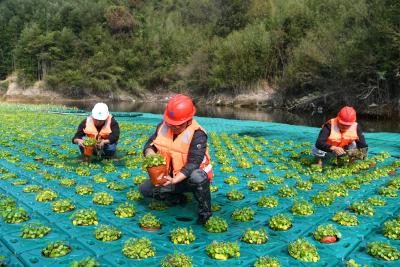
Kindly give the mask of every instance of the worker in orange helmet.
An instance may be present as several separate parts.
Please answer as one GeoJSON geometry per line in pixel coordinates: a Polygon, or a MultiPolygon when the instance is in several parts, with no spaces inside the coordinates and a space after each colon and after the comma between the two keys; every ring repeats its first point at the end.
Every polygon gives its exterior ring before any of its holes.
{"type": "Polygon", "coordinates": [[[147,180],[140,186],[140,190],[143,195],[149,197],[155,197],[161,200],[165,200],[169,204],[181,204],[187,201],[184,192],[192,192],[198,203],[198,224],[204,224],[211,215],[211,204],[210,183],[212,179],[213,173],[207,146],[207,133],[198,123],[193,117],[196,113],[196,109],[191,98],[181,94],[177,94],[171,98],[166,107],[162,122],[157,127],[156,131],[149,139],[144,147],[144,155],[147,156],[157,153],[161,154],[166,160],[168,175],[163,177],[167,180],[162,186],[154,186],[151,181],[147,180]]]}
{"type": "Polygon", "coordinates": [[[316,156],[318,165],[322,166],[322,159],[327,158],[331,158],[344,155],[357,150],[361,151],[362,159],[366,155],[368,147],[363,134],[361,127],[356,121],[356,112],[353,107],[345,106],[339,112],[336,118],[331,119],[324,124],[320,132],[314,148],[313,149],[313,155],[316,156]]]}

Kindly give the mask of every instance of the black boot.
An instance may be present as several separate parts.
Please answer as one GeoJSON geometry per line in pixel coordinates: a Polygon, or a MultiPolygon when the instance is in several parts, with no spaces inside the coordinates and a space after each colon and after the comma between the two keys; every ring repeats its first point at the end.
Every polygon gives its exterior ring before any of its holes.
{"type": "Polygon", "coordinates": [[[211,209],[211,202],[210,183],[208,179],[201,183],[192,185],[192,188],[194,196],[198,203],[198,215],[197,224],[199,224],[204,225],[208,219],[212,216],[211,209]]]}

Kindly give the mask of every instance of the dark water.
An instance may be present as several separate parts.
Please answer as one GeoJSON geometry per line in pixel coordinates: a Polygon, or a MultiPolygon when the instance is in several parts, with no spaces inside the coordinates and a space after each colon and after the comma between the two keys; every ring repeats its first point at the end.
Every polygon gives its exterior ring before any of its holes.
{"type": "MultiPolygon", "coordinates": [[[[231,119],[248,120],[253,120],[284,123],[298,125],[302,125],[320,127],[324,122],[337,115],[333,113],[324,113],[320,114],[316,112],[291,113],[279,110],[255,109],[245,108],[229,107],[207,106],[197,105],[197,115],[205,117],[215,117],[231,119]]],[[[358,117],[358,121],[365,132],[400,132],[400,124],[398,118],[388,119],[380,119],[369,117],[358,117]]],[[[139,103],[117,102],[107,102],[108,105],[111,111],[132,112],[141,112],[159,114],[163,114],[166,105],[162,103],[139,103]]],[[[62,102],[57,102],[53,104],[60,104],[90,111],[95,103],[96,102],[84,101],[77,101],[71,102],[66,101],[62,102]]]]}

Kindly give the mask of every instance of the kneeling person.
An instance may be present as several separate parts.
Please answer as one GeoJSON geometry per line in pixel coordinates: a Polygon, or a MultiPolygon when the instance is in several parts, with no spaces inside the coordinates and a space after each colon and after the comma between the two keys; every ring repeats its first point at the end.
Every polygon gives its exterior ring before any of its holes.
{"type": "Polygon", "coordinates": [[[161,154],[166,159],[168,174],[165,178],[169,181],[161,186],[154,186],[150,180],[146,180],[140,187],[140,191],[144,196],[157,198],[173,204],[185,202],[184,192],[193,192],[194,196],[198,203],[198,218],[197,223],[204,224],[211,215],[211,205],[210,182],[212,178],[212,170],[210,162],[210,158],[207,147],[207,135],[205,131],[193,118],[196,110],[190,97],[178,94],[172,98],[168,103],[163,118],[163,122],[159,124],[156,131],[146,144],[144,148],[144,155],[147,156],[157,153],[161,154]]]}
{"type": "Polygon", "coordinates": [[[98,149],[102,151],[105,157],[110,158],[114,157],[116,150],[117,144],[119,137],[120,131],[118,123],[111,114],[109,114],[108,106],[103,103],[97,103],[94,107],[91,115],[81,122],[72,140],[73,143],[78,145],[82,154],[84,151],[84,145],[83,145],[85,136],[89,138],[95,138],[98,142],[93,153],[97,153],[98,149]]]}
{"type": "Polygon", "coordinates": [[[346,106],[340,110],[336,118],[331,119],[324,124],[320,132],[314,148],[313,149],[313,155],[318,159],[318,164],[322,166],[322,159],[327,159],[347,154],[351,157],[355,157],[362,158],[366,157],[368,146],[366,142],[360,125],[356,121],[356,111],[351,107],[346,106]]]}

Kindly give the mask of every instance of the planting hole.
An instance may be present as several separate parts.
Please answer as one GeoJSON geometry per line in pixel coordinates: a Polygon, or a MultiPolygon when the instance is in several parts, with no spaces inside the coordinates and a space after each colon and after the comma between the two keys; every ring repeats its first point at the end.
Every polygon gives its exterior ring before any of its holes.
{"type": "Polygon", "coordinates": [[[193,220],[193,218],[185,217],[177,217],[176,219],[177,221],[188,222],[193,220]]]}
{"type": "Polygon", "coordinates": [[[19,241],[16,239],[11,239],[10,242],[13,243],[17,243],[19,241]]]}
{"type": "Polygon", "coordinates": [[[125,264],[125,261],[124,261],[120,259],[121,260],[117,260],[117,264],[121,265],[125,264]]]}
{"type": "Polygon", "coordinates": [[[30,262],[36,264],[34,263],[38,263],[39,260],[37,259],[39,258],[33,257],[35,258],[30,258],[29,260],[30,262]]]}

